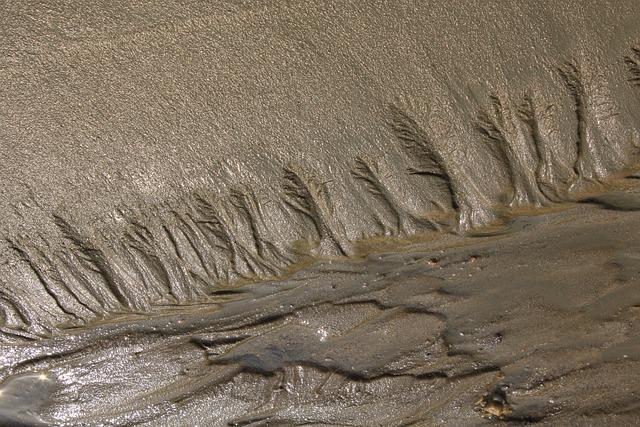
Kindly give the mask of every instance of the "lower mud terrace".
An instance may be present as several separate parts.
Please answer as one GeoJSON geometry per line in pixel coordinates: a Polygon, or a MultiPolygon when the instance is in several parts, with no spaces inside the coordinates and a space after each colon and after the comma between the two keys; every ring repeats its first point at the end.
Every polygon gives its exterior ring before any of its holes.
{"type": "Polygon", "coordinates": [[[466,425],[537,423],[544,425],[634,425],[640,417],[640,239],[640,216],[635,210],[638,193],[621,192],[543,215],[517,218],[504,231],[474,237],[453,235],[356,260],[321,260],[281,281],[253,284],[220,292],[212,303],[167,309],[152,316],[129,314],[83,328],[68,329],[52,338],[2,346],[3,383],[0,388],[0,425],[347,425],[351,426],[466,425]]]}

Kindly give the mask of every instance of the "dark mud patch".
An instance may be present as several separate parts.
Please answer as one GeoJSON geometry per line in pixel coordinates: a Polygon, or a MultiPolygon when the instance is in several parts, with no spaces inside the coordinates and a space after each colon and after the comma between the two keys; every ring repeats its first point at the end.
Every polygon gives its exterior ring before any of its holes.
{"type": "Polygon", "coordinates": [[[595,196],[593,196],[582,200],[583,203],[591,203],[599,205],[607,209],[623,211],[636,211],[640,210],[640,192],[636,191],[617,191],[595,196]]]}

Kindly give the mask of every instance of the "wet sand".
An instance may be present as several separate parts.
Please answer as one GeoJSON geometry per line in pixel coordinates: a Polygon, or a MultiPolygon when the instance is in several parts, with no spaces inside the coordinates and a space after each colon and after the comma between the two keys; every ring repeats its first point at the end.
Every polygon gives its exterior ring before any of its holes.
{"type": "Polygon", "coordinates": [[[387,1],[365,2],[216,1],[156,2],[27,0],[5,4],[0,23],[0,425],[465,425],[532,423],[555,425],[637,425],[638,327],[638,155],[640,143],[640,10],[635,1],[387,1]]]}
{"type": "MultiPolygon", "coordinates": [[[[639,287],[640,255],[639,212],[605,209],[593,204],[578,204],[555,213],[517,218],[499,234],[483,237],[452,236],[351,260],[319,260],[282,280],[246,285],[217,292],[208,303],[158,311],[151,316],[131,314],[92,325],[64,330],[47,340],[2,346],[6,380],[0,387],[3,416],[24,420],[69,425],[482,425],[505,421],[536,422],[545,425],[633,425],[638,421],[640,296],[639,287]],[[2,403],[15,395],[20,405],[2,403]],[[25,394],[22,383],[37,391],[25,394]]],[[[640,200],[640,192],[626,191],[627,200],[640,200]]]]}

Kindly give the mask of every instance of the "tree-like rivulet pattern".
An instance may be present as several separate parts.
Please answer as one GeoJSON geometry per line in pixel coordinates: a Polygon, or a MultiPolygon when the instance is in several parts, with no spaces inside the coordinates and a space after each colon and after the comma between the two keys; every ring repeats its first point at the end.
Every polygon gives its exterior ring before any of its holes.
{"type": "MultiPolygon", "coordinates": [[[[150,307],[204,301],[221,287],[235,282],[277,276],[309,256],[346,256],[353,253],[353,242],[347,235],[343,208],[335,205],[334,177],[318,175],[299,162],[282,166],[281,193],[262,194],[243,184],[231,189],[226,197],[200,191],[187,195],[179,206],[161,205],[123,220],[128,224],[115,236],[81,231],[62,215],[54,214],[51,219],[62,239],[60,244],[39,243],[25,235],[6,239],[6,245],[14,257],[0,295],[5,321],[4,338],[10,340],[35,334],[48,334],[62,324],[80,325],[111,313],[146,310],[150,307]],[[291,223],[300,238],[288,242],[275,238],[265,208],[270,205],[291,223]]],[[[384,120],[388,133],[388,144],[399,147],[407,163],[401,166],[405,174],[421,178],[420,185],[436,190],[445,189],[446,197],[429,201],[436,211],[411,212],[385,181],[377,165],[385,159],[360,156],[349,160],[346,181],[386,217],[376,217],[367,236],[404,237],[423,232],[459,232],[491,223],[470,224],[467,219],[479,208],[488,210],[496,221],[501,208],[542,207],[579,198],[582,192],[603,188],[609,176],[617,174],[634,161],[635,145],[609,139],[616,115],[610,102],[600,99],[605,95],[574,60],[559,64],[555,70],[563,85],[570,116],[565,120],[573,125],[573,156],[560,157],[554,145],[558,135],[550,124],[562,111],[556,104],[545,102],[533,88],[515,98],[505,94],[488,94],[485,106],[479,105],[476,116],[470,118],[480,149],[485,149],[487,161],[507,178],[497,200],[475,199],[468,189],[478,187],[472,176],[458,173],[460,160],[445,141],[439,141],[427,118],[420,121],[396,103],[387,106],[384,120]],[[455,217],[456,221],[445,220],[447,215],[455,217]]],[[[623,60],[627,74],[617,77],[636,86],[638,77],[638,49],[633,49],[623,60]]],[[[369,209],[352,205],[347,209],[369,209]]]]}

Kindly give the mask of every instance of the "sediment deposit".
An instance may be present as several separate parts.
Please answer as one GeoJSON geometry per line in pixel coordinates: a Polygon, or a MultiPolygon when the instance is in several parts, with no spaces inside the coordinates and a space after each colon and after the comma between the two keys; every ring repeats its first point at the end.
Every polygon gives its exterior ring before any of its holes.
{"type": "Polygon", "coordinates": [[[0,16],[0,339],[2,346],[0,420],[5,423],[88,425],[162,424],[243,425],[472,425],[505,421],[597,425],[632,425],[637,416],[637,260],[637,156],[640,145],[640,12],[634,1],[408,1],[340,2],[242,1],[154,3],[27,1],[6,3],[0,16]]]}

